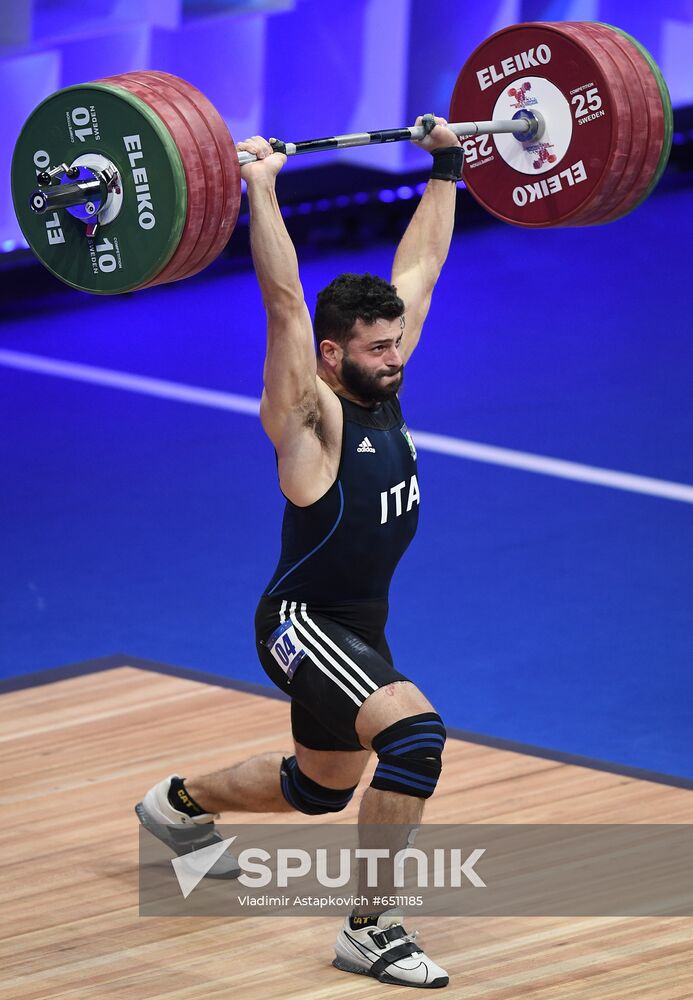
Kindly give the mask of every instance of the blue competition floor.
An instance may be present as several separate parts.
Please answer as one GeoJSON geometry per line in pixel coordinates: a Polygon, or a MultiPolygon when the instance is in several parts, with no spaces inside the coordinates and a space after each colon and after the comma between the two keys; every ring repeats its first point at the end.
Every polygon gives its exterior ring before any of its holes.
{"type": "MultiPolygon", "coordinates": [[[[693,778],[693,507],[690,500],[674,500],[420,450],[421,530],[394,579],[389,636],[398,667],[418,682],[453,727],[674,775],[693,778]]],[[[255,603],[276,562],[282,506],[271,451],[256,417],[8,367],[0,357],[0,546],[0,674],[10,676],[121,652],[264,684],[265,678],[255,658],[251,625],[255,603]]],[[[402,407],[413,429],[693,486],[693,356],[690,294],[693,194],[670,192],[657,195],[628,219],[603,229],[530,232],[497,225],[457,235],[420,346],[408,368],[402,407]]],[[[253,273],[214,276],[114,300],[59,296],[0,326],[0,348],[256,397],[260,396],[264,321],[253,273]]],[[[393,247],[374,247],[366,251],[303,261],[302,274],[307,300],[342,269],[389,274],[393,247]]]]}

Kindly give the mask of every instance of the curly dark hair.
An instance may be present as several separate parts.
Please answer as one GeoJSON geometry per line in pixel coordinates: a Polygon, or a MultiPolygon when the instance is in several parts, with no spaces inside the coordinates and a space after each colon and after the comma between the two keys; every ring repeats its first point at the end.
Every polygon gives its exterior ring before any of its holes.
{"type": "Polygon", "coordinates": [[[345,273],[336,277],[328,286],[318,293],[314,317],[314,331],[317,344],[326,338],[345,345],[351,339],[353,326],[358,319],[369,325],[380,319],[396,319],[404,314],[404,303],[398,295],[395,287],[383,279],[368,273],[364,274],[345,273]]]}

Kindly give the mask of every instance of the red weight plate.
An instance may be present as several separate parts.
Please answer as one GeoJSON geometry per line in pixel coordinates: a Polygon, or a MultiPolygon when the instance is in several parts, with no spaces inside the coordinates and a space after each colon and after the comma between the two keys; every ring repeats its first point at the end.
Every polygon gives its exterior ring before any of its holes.
{"type": "Polygon", "coordinates": [[[614,215],[623,204],[629,204],[633,191],[641,176],[649,145],[649,119],[645,97],[636,69],[619,46],[615,44],[610,34],[598,30],[599,26],[592,22],[575,25],[601,45],[610,53],[622,77],[631,110],[632,128],[630,155],[617,189],[614,193],[607,208],[600,207],[597,211],[591,210],[581,214],[574,225],[589,225],[602,224],[612,219],[614,215]]]}
{"type": "Polygon", "coordinates": [[[503,28],[476,49],[461,71],[453,92],[449,117],[450,121],[502,119],[511,118],[521,108],[540,110],[546,121],[546,133],[535,143],[520,143],[511,135],[481,136],[465,142],[466,156],[464,179],[475,198],[495,216],[513,224],[529,227],[542,227],[571,224],[594,197],[601,197],[600,190],[614,168],[622,170],[627,156],[625,132],[620,131],[617,109],[626,105],[622,82],[603,70],[589,45],[548,23],[530,23],[503,28]],[[581,126],[577,124],[577,115],[584,110],[581,126]]]}
{"type": "MultiPolygon", "coordinates": [[[[181,112],[150,87],[135,78],[135,74],[124,74],[103,81],[133,93],[155,111],[168,128],[180,153],[185,172],[188,191],[188,198],[185,227],[176,251],[159,275],[142,287],[171,280],[173,276],[188,259],[196,244],[202,228],[205,216],[206,190],[201,155],[194,135],[181,112]]],[[[155,197],[154,189],[151,197],[155,197]]]]}
{"type": "Polygon", "coordinates": [[[178,112],[184,117],[196,142],[200,155],[201,167],[206,195],[206,200],[203,221],[195,245],[186,259],[181,259],[177,265],[153,279],[151,284],[180,280],[196,270],[208,253],[212,234],[217,232],[221,221],[224,193],[219,181],[220,171],[216,143],[195,103],[186,95],[171,87],[164,74],[157,75],[151,72],[129,73],[128,77],[147,86],[177,108],[178,112]]]}
{"type": "Polygon", "coordinates": [[[195,103],[216,143],[220,170],[217,183],[223,187],[224,197],[220,223],[216,232],[211,240],[208,252],[194,269],[187,272],[180,277],[187,277],[200,271],[216,258],[229,240],[237,219],[241,199],[240,168],[234,142],[226,125],[218,111],[205,95],[190,84],[178,77],[156,72],[154,76],[164,79],[173,87],[190,98],[195,103]]]}
{"type": "Polygon", "coordinates": [[[645,61],[649,70],[649,75],[656,81],[659,92],[659,101],[664,117],[664,136],[661,144],[658,165],[650,184],[637,203],[632,207],[631,211],[649,196],[658,183],[667,165],[671,150],[673,135],[673,111],[669,91],[661,71],[648,51],[633,37],[614,25],[605,25],[612,31],[623,36],[645,61]]]}
{"type": "Polygon", "coordinates": [[[616,101],[614,111],[616,115],[617,149],[612,166],[593,196],[571,223],[575,227],[603,222],[630,190],[643,158],[644,145],[637,133],[637,123],[642,120],[642,99],[635,88],[630,90],[623,73],[627,68],[619,51],[614,51],[604,38],[592,30],[589,23],[577,22],[563,22],[555,27],[587,45],[598,59],[600,67],[608,76],[616,101]]]}
{"type": "Polygon", "coordinates": [[[623,57],[632,68],[632,77],[638,84],[633,83],[634,90],[638,88],[643,97],[643,114],[636,126],[637,133],[645,147],[640,171],[628,193],[603,221],[608,222],[621,218],[638,205],[643,198],[654,178],[659,164],[665,132],[665,118],[661,95],[657,81],[647,61],[638,49],[624,35],[607,25],[596,23],[592,27],[621,52],[623,57]]]}

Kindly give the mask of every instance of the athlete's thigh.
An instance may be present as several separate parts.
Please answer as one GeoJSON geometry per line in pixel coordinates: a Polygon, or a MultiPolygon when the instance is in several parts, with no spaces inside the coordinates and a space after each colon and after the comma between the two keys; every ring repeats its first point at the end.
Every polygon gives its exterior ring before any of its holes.
{"type": "Polygon", "coordinates": [[[304,604],[291,604],[277,630],[258,644],[261,661],[271,678],[282,673],[281,662],[290,656],[297,665],[290,678],[285,674],[277,680],[292,699],[292,734],[297,742],[308,749],[320,751],[362,751],[370,749],[359,741],[355,726],[357,714],[369,697],[383,687],[408,681],[381,653],[348,628],[331,618],[313,611],[304,604]],[[287,645],[284,650],[276,648],[278,640],[287,645]]]}

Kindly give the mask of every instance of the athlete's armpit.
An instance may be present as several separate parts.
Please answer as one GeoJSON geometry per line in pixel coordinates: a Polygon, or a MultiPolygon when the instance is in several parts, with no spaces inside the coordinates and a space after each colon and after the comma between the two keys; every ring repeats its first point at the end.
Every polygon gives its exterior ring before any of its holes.
{"type": "Polygon", "coordinates": [[[302,400],[297,408],[302,415],[303,426],[312,432],[323,447],[326,443],[325,427],[323,417],[319,407],[317,397],[311,394],[310,398],[307,396],[302,400]]]}

